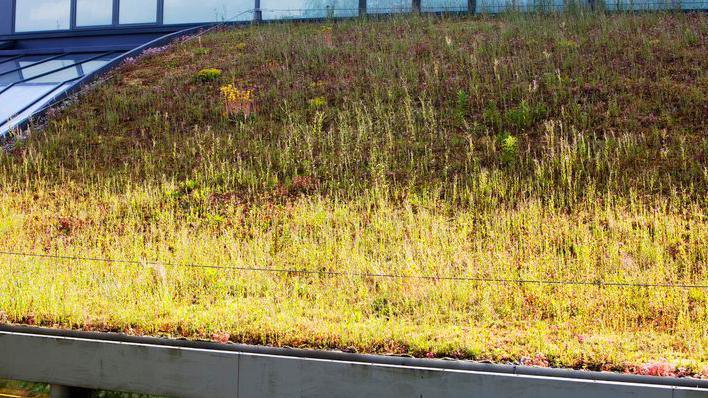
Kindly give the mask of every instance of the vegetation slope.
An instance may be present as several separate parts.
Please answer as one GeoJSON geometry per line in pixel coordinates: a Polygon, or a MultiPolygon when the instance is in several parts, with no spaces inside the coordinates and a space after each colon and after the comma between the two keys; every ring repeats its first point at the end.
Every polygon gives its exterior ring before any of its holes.
{"type": "Polygon", "coordinates": [[[290,346],[664,374],[708,374],[708,289],[665,285],[708,285],[708,200],[708,75],[708,20],[704,14],[598,15],[512,15],[455,19],[413,17],[376,21],[250,26],[211,32],[129,61],[73,105],[54,111],[46,129],[16,142],[0,155],[0,318],[6,322],[290,346]],[[8,251],[72,257],[80,259],[8,255],[8,251]],[[585,284],[543,283],[539,281],[581,282],[585,284]]]}

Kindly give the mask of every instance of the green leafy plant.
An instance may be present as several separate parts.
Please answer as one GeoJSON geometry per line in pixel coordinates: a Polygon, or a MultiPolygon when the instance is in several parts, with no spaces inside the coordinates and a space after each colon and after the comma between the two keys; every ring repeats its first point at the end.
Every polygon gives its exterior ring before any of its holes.
{"type": "Polygon", "coordinates": [[[196,56],[202,56],[207,55],[212,51],[208,48],[202,47],[198,47],[192,50],[192,54],[196,56]]]}
{"type": "Polygon", "coordinates": [[[219,69],[213,68],[208,68],[201,70],[195,74],[195,80],[202,82],[210,82],[219,80],[223,72],[219,69]]]}
{"type": "Polygon", "coordinates": [[[324,107],[327,103],[326,99],[325,98],[320,96],[321,97],[316,97],[309,100],[308,104],[311,109],[320,109],[324,107]]]}
{"type": "Polygon", "coordinates": [[[518,158],[519,146],[518,140],[519,139],[507,132],[499,136],[499,141],[501,152],[501,159],[502,163],[508,166],[515,164],[518,158]]]}
{"type": "Polygon", "coordinates": [[[532,107],[526,100],[522,100],[517,106],[506,111],[505,116],[508,127],[518,131],[523,131],[532,127],[547,114],[547,110],[544,104],[538,104],[532,107]]]}
{"type": "Polygon", "coordinates": [[[499,110],[495,101],[490,101],[486,105],[482,116],[485,122],[493,127],[498,130],[501,129],[502,121],[502,116],[499,110]]]}
{"type": "Polygon", "coordinates": [[[469,106],[469,97],[466,91],[462,90],[458,90],[456,97],[456,101],[455,114],[456,117],[459,122],[463,122],[466,118],[469,106]]]}

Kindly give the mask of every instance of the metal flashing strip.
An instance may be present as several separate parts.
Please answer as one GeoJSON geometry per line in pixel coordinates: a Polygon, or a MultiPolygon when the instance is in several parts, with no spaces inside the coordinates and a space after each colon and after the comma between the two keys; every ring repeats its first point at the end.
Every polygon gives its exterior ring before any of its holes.
{"type": "Polygon", "coordinates": [[[513,397],[520,396],[532,398],[589,397],[708,398],[708,381],[671,378],[620,375],[609,381],[604,373],[590,372],[526,372],[518,367],[500,365],[475,367],[459,366],[462,361],[421,360],[341,353],[330,353],[329,357],[317,351],[293,350],[194,342],[187,344],[182,340],[130,337],[117,334],[66,331],[28,327],[0,326],[0,377],[81,387],[182,397],[286,397],[297,396],[320,397],[513,397]],[[574,377],[580,373],[591,375],[586,378],[574,377]]]}
{"type": "Polygon", "coordinates": [[[90,332],[77,330],[34,327],[22,325],[0,325],[0,332],[10,332],[114,342],[143,344],[187,348],[237,352],[257,354],[328,360],[343,360],[352,362],[373,363],[385,365],[393,365],[486,372],[581,379],[596,381],[607,381],[667,385],[708,389],[708,381],[692,378],[679,378],[661,377],[567,369],[537,367],[518,365],[504,365],[470,361],[435,359],[422,359],[399,356],[388,356],[350,353],[338,351],[316,350],[249,345],[245,344],[224,344],[207,341],[140,336],[133,336],[111,332],[90,332]]]}

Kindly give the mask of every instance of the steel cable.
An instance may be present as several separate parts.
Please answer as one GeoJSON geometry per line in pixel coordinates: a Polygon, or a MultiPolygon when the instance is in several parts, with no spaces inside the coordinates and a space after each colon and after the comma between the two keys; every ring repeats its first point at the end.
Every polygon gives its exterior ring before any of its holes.
{"type": "Polygon", "coordinates": [[[293,268],[251,267],[247,266],[227,266],[203,264],[175,263],[146,260],[134,260],[47,254],[6,251],[0,251],[0,255],[23,257],[78,261],[89,263],[110,263],[132,265],[150,265],[170,267],[178,267],[257,272],[327,276],[332,277],[370,278],[393,279],[407,279],[462,282],[476,282],[506,284],[570,285],[630,288],[630,287],[651,288],[704,289],[708,289],[708,285],[692,284],[646,283],[567,280],[521,279],[459,276],[435,275],[411,275],[384,273],[350,272],[322,270],[312,270],[293,268]]]}

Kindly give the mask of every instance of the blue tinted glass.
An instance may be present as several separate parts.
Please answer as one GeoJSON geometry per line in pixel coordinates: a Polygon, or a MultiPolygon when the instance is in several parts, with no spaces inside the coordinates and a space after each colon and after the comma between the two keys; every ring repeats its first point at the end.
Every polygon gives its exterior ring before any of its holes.
{"type": "Polygon", "coordinates": [[[70,0],[17,0],[16,4],[15,27],[15,31],[20,32],[35,31],[58,30],[70,29],[70,0]]]}
{"type": "Polygon", "coordinates": [[[467,0],[421,0],[421,7],[423,11],[430,12],[454,12],[467,11],[467,0]]]}
{"type": "Polygon", "coordinates": [[[82,75],[84,75],[92,73],[105,65],[110,62],[111,58],[105,57],[106,58],[101,58],[91,61],[86,62],[79,65],[82,75]]]}
{"type": "Polygon", "coordinates": [[[57,83],[78,77],[78,69],[75,67],[65,68],[92,57],[98,54],[74,54],[62,57],[34,65],[24,62],[20,62],[20,66],[24,68],[21,71],[23,79],[32,79],[32,83],[49,82],[53,82],[57,83]],[[52,71],[57,71],[46,76],[36,77],[52,71]]]}
{"type": "Polygon", "coordinates": [[[261,8],[263,11],[263,18],[270,20],[300,18],[319,18],[332,17],[355,16],[358,14],[358,0],[261,0],[261,8]]]}
{"type": "MultiPolygon", "coordinates": [[[[47,104],[57,95],[70,87],[76,79],[93,72],[110,62],[116,55],[110,55],[88,60],[96,54],[79,54],[65,57],[32,66],[22,71],[22,78],[26,78],[25,74],[32,75],[37,75],[55,68],[72,65],[71,67],[61,70],[24,82],[19,82],[9,88],[9,83],[0,82],[0,135],[7,131],[7,128],[15,123],[24,119],[47,104]],[[7,121],[12,118],[12,122],[7,121]]],[[[26,59],[21,61],[17,64],[27,63],[26,59]]]]}
{"type": "MultiPolygon", "coordinates": [[[[15,69],[19,68],[18,62],[16,61],[10,61],[6,62],[0,63],[0,74],[2,74],[15,69]]],[[[3,77],[1,76],[0,76],[1,79],[3,77]]]]}
{"type": "Polygon", "coordinates": [[[692,1],[680,2],[676,0],[608,0],[605,7],[609,10],[644,10],[667,9],[678,9],[682,8],[687,9],[692,9],[691,5],[701,5],[702,2],[704,7],[706,2],[696,1],[692,1]]]}
{"type": "MultiPolygon", "coordinates": [[[[71,83],[68,83],[60,87],[59,85],[45,85],[47,90],[40,90],[42,86],[33,86],[37,88],[36,94],[29,97],[29,102],[23,103],[21,107],[17,106],[14,111],[10,111],[10,113],[12,120],[3,126],[4,119],[0,118],[0,136],[11,126],[15,123],[31,116],[35,112],[40,110],[50,102],[54,96],[55,96],[65,89],[70,87],[71,83]],[[23,111],[21,110],[24,108],[28,108],[23,111]]],[[[0,114],[3,113],[2,107],[0,105],[0,114]]],[[[0,102],[4,96],[0,95],[0,102]]]]}
{"type": "Polygon", "coordinates": [[[8,85],[17,81],[22,80],[21,72],[17,71],[15,72],[11,72],[0,75],[0,85],[8,85]]]}
{"type": "Polygon", "coordinates": [[[120,0],[119,15],[119,22],[122,24],[130,24],[155,23],[157,16],[157,0],[120,0]]]}
{"type": "Polygon", "coordinates": [[[50,57],[47,55],[41,55],[39,56],[27,56],[0,64],[0,84],[8,84],[22,79],[21,71],[9,72],[19,68],[41,61],[50,57]]]}
{"type": "Polygon", "coordinates": [[[48,94],[58,86],[57,84],[21,84],[12,87],[0,95],[0,125],[8,119],[18,114],[25,107],[43,96],[48,94]]]}
{"type": "Polygon", "coordinates": [[[372,13],[387,13],[408,12],[412,11],[412,1],[408,0],[369,0],[367,3],[367,12],[372,13]]]}
{"type": "Polygon", "coordinates": [[[477,5],[477,11],[485,13],[496,13],[503,12],[507,10],[532,11],[536,10],[541,11],[545,11],[562,10],[564,4],[564,0],[518,0],[514,1],[500,0],[478,0],[477,5]]]}
{"type": "Polygon", "coordinates": [[[108,25],[112,24],[113,6],[113,0],[77,0],[76,23],[77,26],[93,26],[108,25]]]}
{"type": "Polygon", "coordinates": [[[252,12],[248,12],[254,8],[254,0],[203,0],[199,1],[189,0],[164,0],[164,24],[171,24],[205,22],[238,21],[248,20],[252,19],[252,12]]]}

